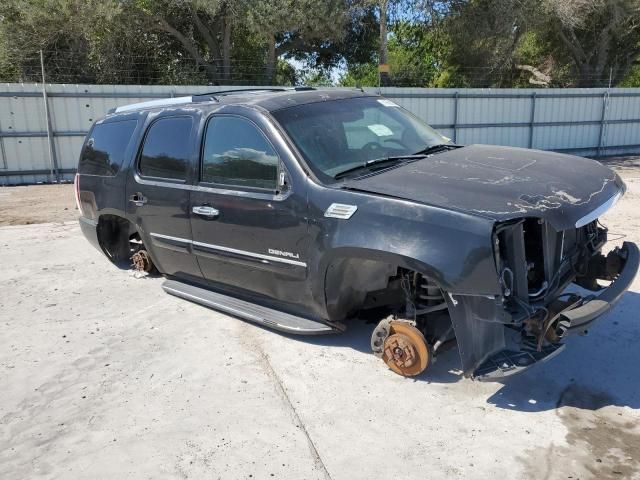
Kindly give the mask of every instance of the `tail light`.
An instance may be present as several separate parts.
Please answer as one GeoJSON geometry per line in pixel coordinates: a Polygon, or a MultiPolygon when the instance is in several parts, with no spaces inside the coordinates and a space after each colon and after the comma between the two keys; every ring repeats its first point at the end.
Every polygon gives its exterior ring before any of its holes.
{"type": "Polygon", "coordinates": [[[80,179],[79,174],[76,173],[76,174],[74,178],[74,187],[75,197],[77,208],[81,216],[83,213],[80,200],[80,184],[79,186],[80,179]]]}

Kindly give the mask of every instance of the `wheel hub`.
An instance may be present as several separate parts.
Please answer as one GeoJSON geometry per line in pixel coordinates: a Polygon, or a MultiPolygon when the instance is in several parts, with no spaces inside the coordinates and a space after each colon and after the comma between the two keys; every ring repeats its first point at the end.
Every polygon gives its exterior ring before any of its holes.
{"type": "Polygon", "coordinates": [[[413,366],[416,361],[416,352],[409,338],[402,334],[394,334],[389,336],[385,342],[385,348],[383,356],[386,360],[388,364],[389,360],[394,363],[397,368],[402,369],[407,369],[413,366]]]}
{"type": "Polygon", "coordinates": [[[149,255],[146,250],[138,250],[131,258],[133,263],[134,269],[140,272],[149,272],[152,270],[153,264],[149,255]]]}
{"type": "Polygon", "coordinates": [[[380,325],[375,329],[372,339],[372,347],[376,355],[380,356],[393,371],[404,376],[416,376],[426,369],[430,362],[431,357],[428,345],[421,332],[414,326],[405,320],[382,320],[380,325]]]}

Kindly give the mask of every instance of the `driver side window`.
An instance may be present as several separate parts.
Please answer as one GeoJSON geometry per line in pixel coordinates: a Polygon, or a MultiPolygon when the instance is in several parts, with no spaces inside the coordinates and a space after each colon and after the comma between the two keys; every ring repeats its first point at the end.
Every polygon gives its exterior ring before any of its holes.
{"type": "Polygon", "coordinates": [[[243,118],[232,116],[213,116],[207,124],[201,171],[201,181],[221,185],[276,190],[279,164],[279,159],[274,149],[262,133],[254,124],[243,118]]]}

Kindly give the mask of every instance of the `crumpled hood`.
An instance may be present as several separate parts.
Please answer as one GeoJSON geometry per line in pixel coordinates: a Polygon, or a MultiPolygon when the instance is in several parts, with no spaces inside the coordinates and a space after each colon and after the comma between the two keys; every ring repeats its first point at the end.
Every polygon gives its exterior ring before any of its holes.
{"type": "Polygon", "coordinates": [[[345,183],[346,188],[396,197],[482,216],[498,221],[521,217],[537,217],[547,219],[558,231],[575,226],[576,222],[625,189],[624,184],[616,173],[596,161],[580,157],[544,151],[484,145],[472,145],[438,154],[410,164],[356,180],[350,180],[345,183]]]}

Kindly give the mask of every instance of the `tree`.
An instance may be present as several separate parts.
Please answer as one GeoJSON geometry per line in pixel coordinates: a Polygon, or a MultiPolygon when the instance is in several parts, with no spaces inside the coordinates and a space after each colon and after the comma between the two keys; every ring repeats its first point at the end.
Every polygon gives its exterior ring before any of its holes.
{"type": "Polygon", "coordinates": [[[300,57],[316,53],[324,47],[329,47],[334,42],[342,40],[348,20],[348,5],[345,1],[331,0],[244,0],[246,4],[247,24],[262,40],[267,47],[266,68],[266,75],[268,80],[272,80],[275,71],[276,59],[282,56],[300,57]]]}
{"type": "Polygon", "coordinates": [[[450,14],[445,21],[444,29],[450,40],[451,47],[448,62],[464,74],[464,84],[471,86],[486,87],[495,86],[509,86],[520,73],[515,69],[515,56],[522,36],[529,28],[531,20],[534,15],[532,2],[527,3],[527,0],[472,0],[454,3],[450,14]]]}
{"type": "MultiPolygon", "coordinates": [[[[387,61],[390,68],[388,82],[395,86],[433,86],[443,81],[441,75],[444,68],[448,47],[445,40],[436,29],[426,28],[413,22],[403,21],[391,25],[389,33],[387,61]]],[[[351,65],[347,71],[340,80],[340,84],[346,86],[376,86],[383,83],[379,77],[377,65],[373,62],[366,64],[351,65]]]]}
{"type": "Polygon", "coordinates": [[[447,37],[442,35],[441,29],[442,19],[449,14],[451,7],[451,0],[362,0],[361,4],[369,8],[377,29],[377,37],[369,49],[374,55],[378,65],[388,65],[390,73],[382,72],[378,73],[378,68],[373,66],[373,59],[369,58],[364,62],[349,62],[347,71],[340,80],[341,85],[380,85],[390,84],[398,86],[424,86],[434,84],[445,66],[446,54],[449,49],[447,37]]]}
{"type": "Polygon", "coordinates": [[[554,86],[607,86],[611,77],[613,85],[619,83],[638,61],[640,54],[640,1],[632,0],[469,0],[456,3],[447,21],[447,31],[453,46],[450,61],[466,72],[470,84],[480,86],[514,86],[533,83],[554,86]]]}
{"type": "Polygon", "coordinates": [[[640,58],[640,2],[636,0],[544,0],[545,10],[549,15],[547,35],[557,42],[556,50],[562,50],[571,58],[577,75],[576,84],[582,86],[608,85],[610,79],[614,85],[622,81],[640,58]]]}
{"type": "MultiPolygon", "coordinates": [[[[105,3],[98,0],[4,0],[0,5],[0,47],[5,61],[11,64],[10,69],[16,80],[39,81],[40,71],[39,50],[46,52],[45,63],[52,79],[63,79],[71,73],[87,71],[87,59],[89,38],[100,33],[104,18],[109,20],[118,14],[119,8],[115,5],[105,3]],[[58,61],[59,56],[65,58],[67,62],[58,61]]],[[[87,81],[92,79],[91,72],[86,72],[87,81]]],[[[9,73],[3,69],[3,73],[9,73]]]]}
{"type": "Polygon", "coordinates": [[[238,13],[234,6],[235,2],[224,0],[132,0],[127,3],[128,11],[146,22],[146,30],[158,30],[168,35],[178,42],[187,54],[200,66],[205,69],[209,82],[216,83],[229,79],[231,74],[231,38],[234,13],[238,13]]]}

